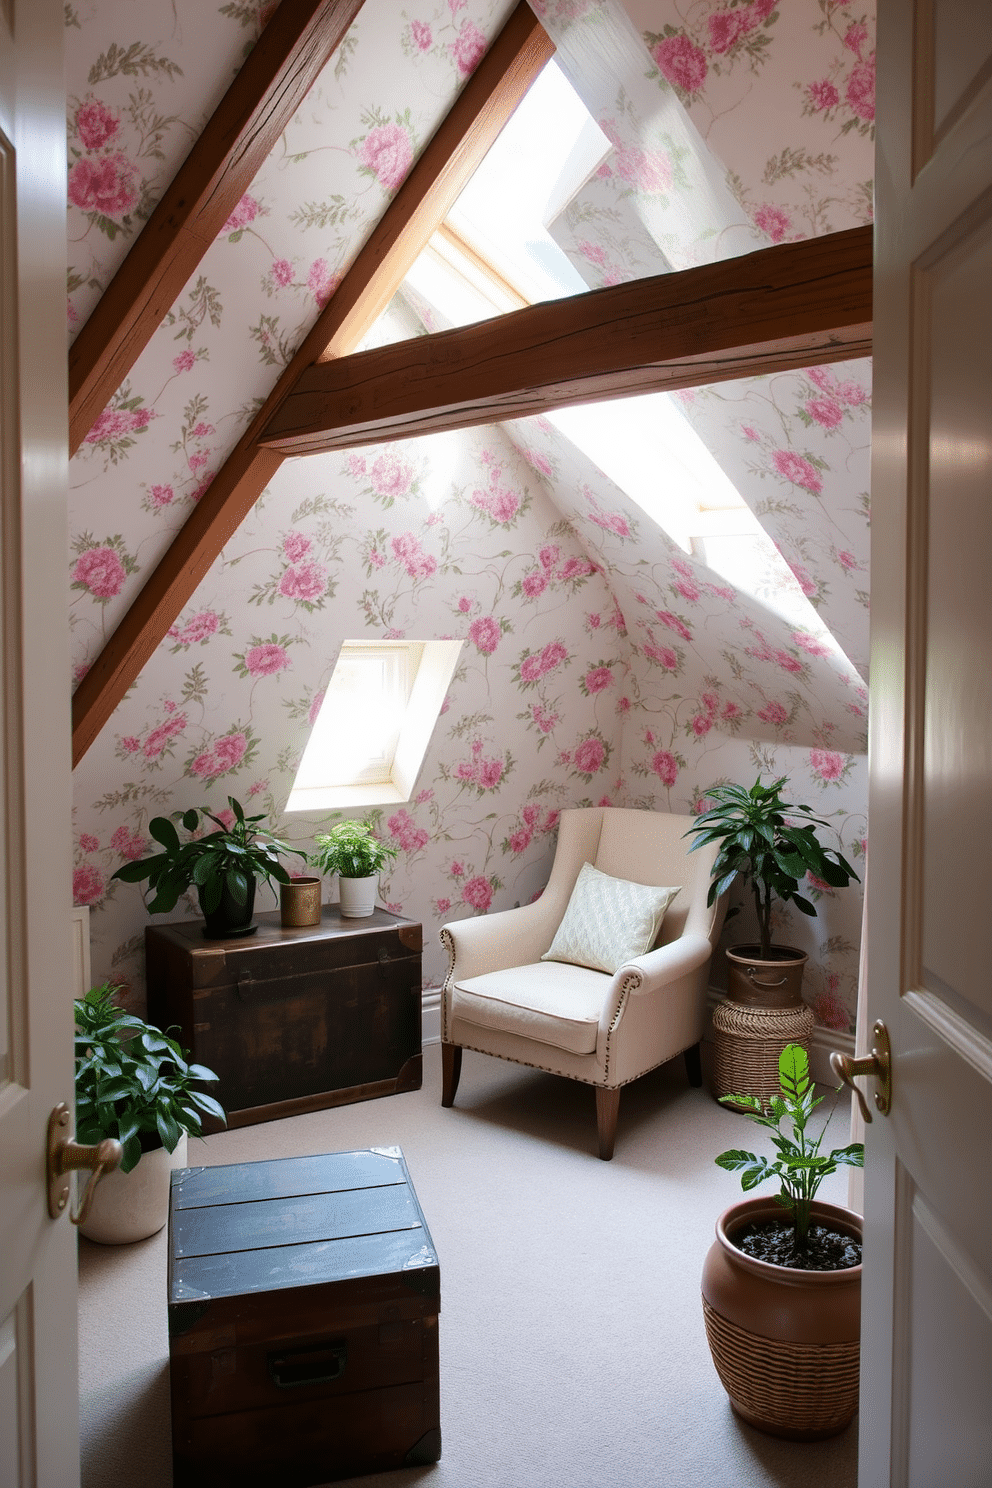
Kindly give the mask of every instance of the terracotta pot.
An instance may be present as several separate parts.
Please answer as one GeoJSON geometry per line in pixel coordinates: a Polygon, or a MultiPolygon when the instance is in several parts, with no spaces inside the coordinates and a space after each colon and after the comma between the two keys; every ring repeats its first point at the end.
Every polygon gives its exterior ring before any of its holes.
{"type": "MultiPolygon", "coordinates": [[[[749,1423],[770,1434],[797,1440],[813,1440],[835,1435],[846,1427],[857,1410],[859,1379],[861,1265],[840,1271],[812,1272],[772,1264],[749,1257],[735,1248],[731,1238],[750,1222],[782,1217],[782,1208],[770,1197],[741,1201],[727,1210],[717,1223],[715,1241],[705,1260],[702,1281],[704,1319],[713,1361],[734,1410],[749,1423]]],[[[845,1208],[816,1200],[812,1210],[813,1219],[861,1239],[862,1217],[845,1208]]]]}
{"type": "Polygon", "coordinates": [[[289,883],[280,885],[281,926],[288,928],[307,927],[321,924],[321,897],[322,881],[320,877],[298,876],[292,878],[289,883]]]}
{"type": "Polygon", "coordinates": [[[183,1132],[175,1150],[170,1154],[162,1146],[143,1153],[135,1167],[127,1175],[116,1170],[103,1175],[95,1188],[89,1214],[79,1228],[86,1238],[101,1244],[127,1244],[149,1237],[163,1228],[167,1221],[172,1169],[186,1167],[187,1135],[183,1132]]]}
{"type": "Polygon", "coordinates": [[[370,916],[374,911],[379,875],[377,873],[363,878],[350,878],[339,875],[340,912],[343,917],[353,918],[370,916]]]}

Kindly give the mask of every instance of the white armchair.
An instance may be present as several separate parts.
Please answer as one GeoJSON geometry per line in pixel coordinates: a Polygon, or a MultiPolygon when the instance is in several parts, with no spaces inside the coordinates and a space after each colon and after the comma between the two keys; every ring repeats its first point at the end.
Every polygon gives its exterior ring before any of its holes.
{"type": "Polygon", "coordinates": [[[608,1161],[613,1155],[621,1087],[681,1052],[691,1084],[701,1085],[700,1044],[704,1027],[708,966],[724,918],[725,900],[705,906],[716,847],[689,852],[692,817],[617,808],[563,810],[552,874],[540,898],[528,906],[446,924],[440,933],[450,959],[442,994],[443,1106],[454,1104],[464,1047],[589,1083],[596,1088],[599,1156],[608,1161]],[[612,975],[583,966],[541,959],[555,937],[584,862],[613,877],[653,886],[681,886],[665,915],[656,947],[624,963],[612,975]]]}

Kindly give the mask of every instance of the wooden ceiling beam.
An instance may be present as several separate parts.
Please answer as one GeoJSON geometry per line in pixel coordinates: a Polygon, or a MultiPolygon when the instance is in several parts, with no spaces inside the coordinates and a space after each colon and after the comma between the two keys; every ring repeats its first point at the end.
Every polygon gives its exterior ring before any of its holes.
{"type": "Polygon", "coordinates": [[[553,44],[522,0],[464,88],[261,409],[146,582],[120,624],[77,687],[73,700],[73,762],[78,764],[278,468],[284,456],[258,445],[258,438],[305,371],[321,358],[347,355],[359,343],[391,299],[413,261],[446,214],[554,51],[553,44]]]}
{"type": "Polygon", "coordinates": [[[871,354],[872,327],[872,229],[867,227],[769,248],[738,258],[535,305],[500,318],[376,349],[308,369],[269,424],[260,443],[285,455],[311,454],[546,412],[566,405],[698,385],[871,354]]]}
{"type": "Polygon", "coordinates": [[[140,356],[336,49],[362,6],[363,0],[282,0],[255,45],[72,346],[69,356],[70,414],[70,455],[75,452],[140,356]]]}

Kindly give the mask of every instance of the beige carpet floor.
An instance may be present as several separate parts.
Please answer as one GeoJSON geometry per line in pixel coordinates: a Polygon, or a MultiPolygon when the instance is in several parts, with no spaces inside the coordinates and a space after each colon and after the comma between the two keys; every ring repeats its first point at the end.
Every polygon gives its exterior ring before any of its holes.
{"type": "MultiPolygon", "coordinates": [[[[735,1179],[715,1167],[712,1156],[727,1147],[761,1142],[758,1130],[688,1085],[679,1059],[624,1091],[615,1159],[605,1164],[595,1156],[594,1097],[587,1087],[467,1052],[456,1107],[441,1110],[439,1047],[427,1049],[423,1090],[225,1133],[190,1144],[189,1163],[214,1164],[374,1146],[402,1146],[440,1258],[442,1460],[436,1465],[351,1480],[368,1488],[576,1488],[855,1488],[857,1423],[831,1442],[793,1445],[756,1432],[734,1417],[708,1356],[699,1301],[699,1275],[717,1214],[740,1195],[735,1179]]],[[[167,1488],[171,1481],[166,1310],[166,1233],[129,1247],[103,1247],[80,1239],[80,1362],[83,1488],[167,1488]]],[[[837,1175],[823,1195],[845,1203],[846,1183],[837,1175]]],[[[847,1113],[835,1117],[837,1146],[847,1141],[847,1113]]]]}

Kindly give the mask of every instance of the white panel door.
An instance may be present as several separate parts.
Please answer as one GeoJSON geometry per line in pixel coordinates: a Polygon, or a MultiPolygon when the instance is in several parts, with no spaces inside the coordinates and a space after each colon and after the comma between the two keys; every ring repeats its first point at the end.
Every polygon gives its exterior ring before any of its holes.
{"type": "Polygon", "coordinates": [[[72,1105],[70,954],[70,798],[68,665],[65,590],[66,562],[65,129],[62,71],[63,15],[61,0],[0,0],[0,612],[0,1485],[4,1488],[72,1488],[79,1478],[75,1233],[65,1216],[54,1222],[47,1214],[45,1148],[48,1113],[60,1100],[72,1105]]]}
{"type": "Polygon", "coordinates": [[[893,1051],[892,1111],[868,1127],[860,1488],[979,1488],[992,1482],[992,1187],[988,1176],[992,1105],[992,980],[989,973],[990,890],[987,858],[992,835],[992,14],[985,0],[880,0],[873,459],[872,693],[867,1011],[889,1027],[893,1051]]]}

